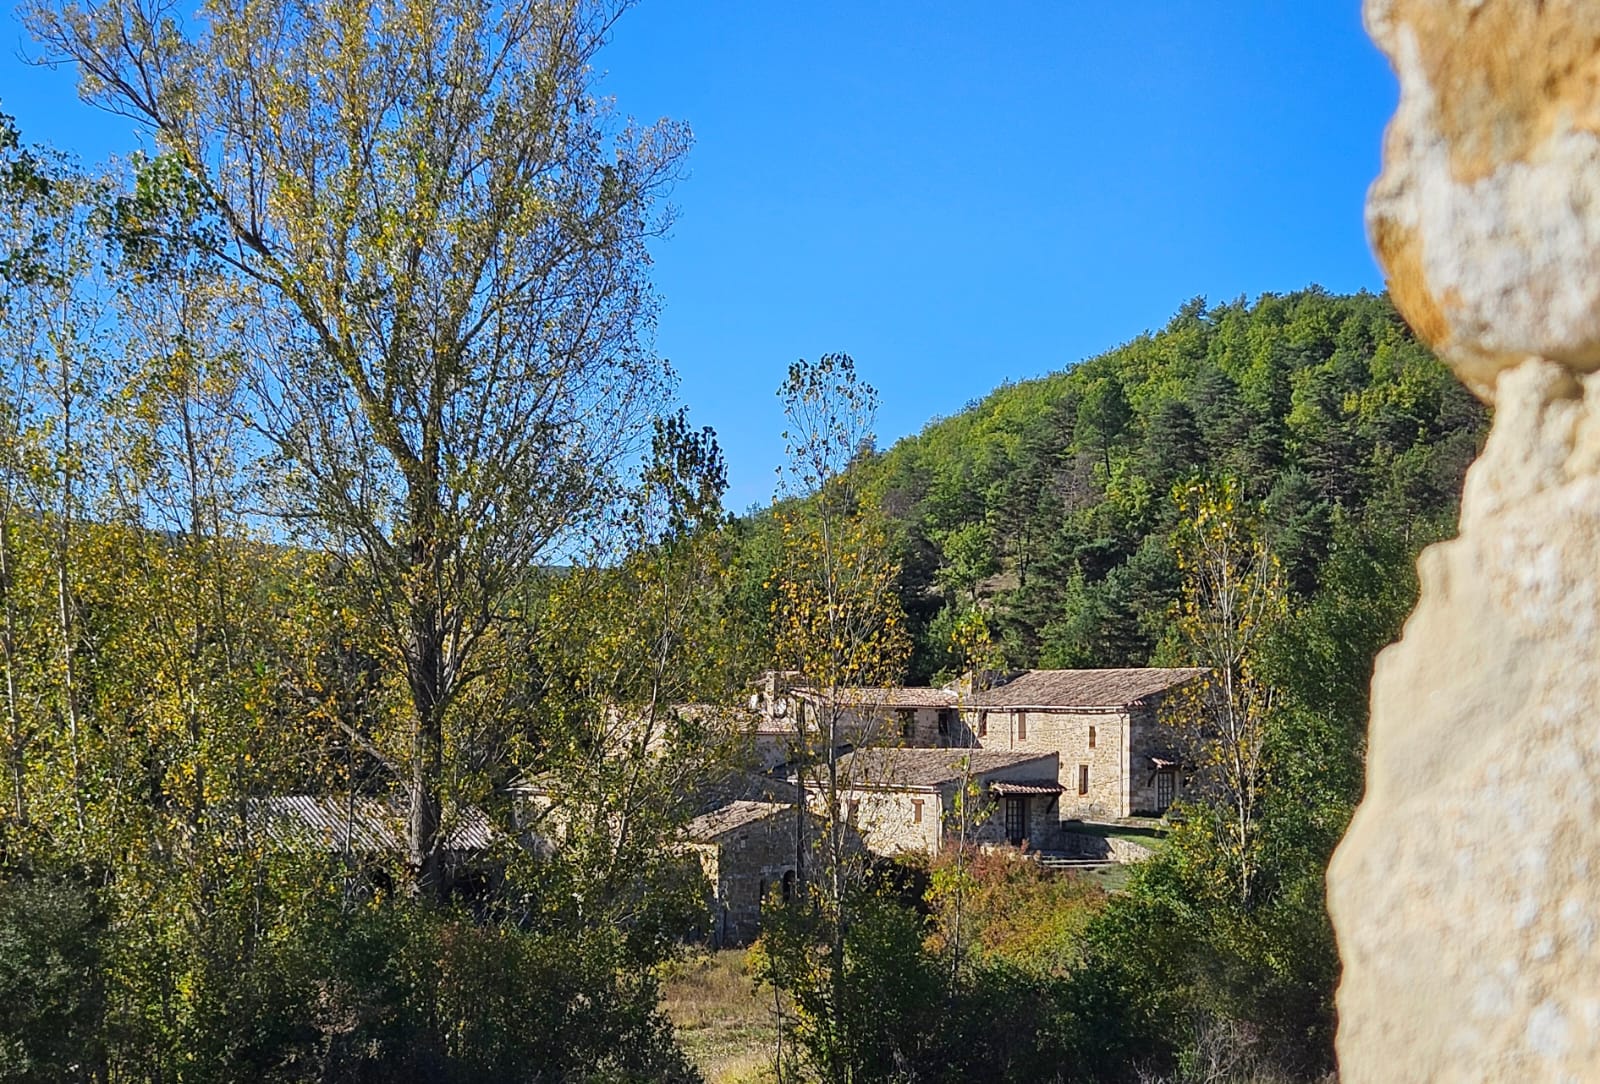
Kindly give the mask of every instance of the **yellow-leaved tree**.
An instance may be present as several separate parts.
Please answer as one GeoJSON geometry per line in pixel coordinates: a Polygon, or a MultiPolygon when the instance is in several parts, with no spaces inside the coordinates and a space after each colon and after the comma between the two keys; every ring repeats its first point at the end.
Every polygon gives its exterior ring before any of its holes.
{"type": "Polygon", "coordinates": [[[847,792],[867,780],[851,777],[849,753],[881,740],[890,686],[902,679],[911,648],[896,587],[899,571],[882,513],[857,491],[850,466],[871,451],[877,392],[857,376],[852,358],[830,353],[813,362],[795,362],[779,391],[786,417],[787,499],[776,511],[782,535],[781,557],[773,584],[774,662],[799,676],[804,691],[793,737],[797,800],[808,806],[813,831],[798,817],[796,847],[802,894],[817,921],[813,934],[828,945],[823,960],[803,951],[790,953],[788,980],[806,1026],[800,1037],[826,1079],[851,1080],[851,1020],[842,1012],[846,933],[853,893],[861,886],[866,857],[857,840],[847,792]]]}
{"type": "Polygon", "coordinates": [[[1238,481],[1229,479],[1178,486],[1173,495],[1182,512],[1173,541],[1183,583],[1176,615],[1177,653],[1211,673],[1172,694],[1163,708],[1163,718],[1178,734],[1193,775],[1189,795],[1225,813],[1221,837],[1231,889],[1243,906],[1250,906],[1259,856],[1258,827],[1268,768],[1265,759],[1268,732],[1279,696],[1262,671],[1265,642],[1289,609],[1281,565],[1264,540],[1260,516],[1246,504],[1238,481]]]}
{"type": "MultiPolygon", "coordinates": [[[[85,97],[140,124],[194,186],[205,220],[185,225],[183,239],[233,277],[244,336],[251,423],[279,471],[262,494],[297,540],[338,557],[378,637],[386,674],[405,689],[406,710],[384,742],[401,772],[409,809],[406,841],[416,886],[428,898],[446,898],[445,823],[462,775],[483,775],[480,752],[457,741],[466,694],[503,673],[489,663],[517,591],[535,569],[561,560],[619,487],[630,459],[646,445],[671,383],[665,364],[647,347],[654,310],[645,243],[667,225],[658,200],[676,176],[690,137],[670,121],[643,127],[614,118],[593,85],[592,60],[627,5],[626,0],[414,0],[348,5],[265,0],[210,0],[184,21],[162,0],[29,2],[24,17],[52,59],[75,63],[85,97]]],[[[152,221],[152,243],[173,241],[152,221]]]]}

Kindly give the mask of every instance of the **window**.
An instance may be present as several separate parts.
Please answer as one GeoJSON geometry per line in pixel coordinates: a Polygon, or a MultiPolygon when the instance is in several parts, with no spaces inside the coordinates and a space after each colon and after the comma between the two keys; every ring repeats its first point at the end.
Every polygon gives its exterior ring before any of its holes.
{"type": "Polygon", "coordinates": [[[848,802],[847,817],[848,821],[853,824],[857,822],[859,812],[860,800],[853,799],[848,802]]]}
{"type": "Polygon", "coordinates": [[[1089,783],[1089,765],[1080,763],[1078,775],[1078,795],[1085,795],[1088,793],[1089,783]]]}
{"type": "Polygon", "coordinates": [[[938,714],[937,723],[937,732],[942,737],[948,736],[950,732],[950,725],[952,712],[948,709],[941,709],[938,714]]]}
{"type": "Polygon", "coordinates": [[[924,800],[920,799],[912,799],[912,803],[913,810],[912,823],[917,824],[922,824],[924,800]]]}
{"type": "Polygon", "coordinates": [[[784,873],[782,880],[782,897],[785,902],[791,901],[794,897],[795,883],[795,873],[792,869],[784,873]]]}
{"type": "Polygon", "coordinates": [[[1159,771],[1156,777],[1156,800],[1157,812],[1164,814],[1173,803],[1175,795],[1175,774],[1171,771],[1159,771]]]}
{"type": "Polygon", "coordinates": [[[913,739],[915,731],[915,709],[900,709],[899,713],[901,738],[908,741],[913,739]]]}
{"type": "Polygon", "coordinates": [[[1020,712],[1016,714],[1016,731],[1018,740],[1026,740],[1027,736],[1027,716],[1025,712],[1020,712]]]}
{"type": "Polygon", "coordinates": [[[1096,748],[1096,727],[1092,725],[1088,727],[1088,739],[1087,744],[1090,749],[1096,748]]]}
{"type": "Polygon", "coordinates": [[[979,712],[978,719],[978,733],[979,737],[986,737],[988,734],[988,712],[979,712]]]}

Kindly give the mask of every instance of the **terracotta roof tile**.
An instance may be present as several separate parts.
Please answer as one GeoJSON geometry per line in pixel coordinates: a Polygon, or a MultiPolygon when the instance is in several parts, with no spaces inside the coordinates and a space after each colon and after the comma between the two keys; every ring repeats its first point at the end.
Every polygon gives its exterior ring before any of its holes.
{"type": "Polygon", "coordinates": [[[990,790],[999,795],[1053,795],[1062,793],[1064,789],[1056,780],[1003,780],[992,783],[990,790]]]}

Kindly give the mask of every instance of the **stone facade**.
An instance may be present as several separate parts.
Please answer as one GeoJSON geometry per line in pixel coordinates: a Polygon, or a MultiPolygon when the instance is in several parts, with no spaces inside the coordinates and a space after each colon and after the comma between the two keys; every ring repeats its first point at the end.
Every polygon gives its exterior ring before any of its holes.
{"type": "Polygon", "coordinates": [[[744,945],[759,934],[762,908],[769,895],[792,891],[800,849],[812,846],[812,837],[798,838],[797,809],[791,804],[749,801],[732,803],[692,821],[687,830],[687,849],[699,862],[709,887],[707,939],[716,947],[744,945]]]}
{"type": "MultiPolygon", "coordinates": [[[[875,854],[890,856],[908,852],[933,854],[938,852],[942,842],[944,817],[947,813],[944,796],[932,788],[896,790],[884,787],[846,789],[842,795],[846,814],[868,849],[875,854]]],[[[815,810],[822,807],[822,796],[813,791],[810,795],[815,810]]]]}
{"type": "Polygon", "coordinates": [[[904,687],[851,687],[828,691],[807,686],[792,672],[767,672],[749,701],[760,717],[754,729],[755,758],[767,770],[790,762],[802,734],[814,749],[826,743],[825,731],[830,725],[840,746],[896,746],[933,748],[965,745],[956,708],[957,694],[949,689],[904,687]]]}
{"type": "Polygon", "coordinates": [[[1171,738],[1159,722],[1156,703],[1115,710],[1080,711],[1036,709],[967,709],[966,721],[979,748],[1020,751],[1052,751],[1059,755],[1060,815],[1067,818],[1098,819],[1161,814],[1178,794],[1182,784],[1171,738]],[[1171,788],[1160,786],[1161,774],[1165,773],[1171,788]],[[1172,767],[1158,767],[1158,760],[1172,767]]]}
{"type": "Polygon", "coordinates": [[[1131,709],[1128,713],[1128,815],[1163,815],[1173,802],[1183,796],[1184,778],[1179,766],[1182,757],[1172,731],[1159,721],[1159,702],[1131,709]]]}
{"type": "MultiPolygon", "coordinates": [[[[1016,753],[973,760],[968,797],[958,804],[963,791],[960,750],[932,758],[920,755],[933,750],[872,750],[879,764],[874,772],[859,772],[840,792],[846,813],[868,850],[887,857],[906,852],[938,853],[960,829],[959,810],[964,806],[967,818],[966,832],[969,842],[996,844],[1010,843],[1007,802],[1018,803],[1012,815],[1020,814],[1021,837],[1032,850],[1058,850],[1062,836],[1058,794],[995,794],[996,784],[1016,783],[1043,790],[1059,776],[1059,759],[1054,752],[1016,753]],[[923,761],[943,762],[945,770],[929,770],[923,761]]],[[[813,810],[821,810],[823,799],[819,789],[807,791],[813,810]]]]}

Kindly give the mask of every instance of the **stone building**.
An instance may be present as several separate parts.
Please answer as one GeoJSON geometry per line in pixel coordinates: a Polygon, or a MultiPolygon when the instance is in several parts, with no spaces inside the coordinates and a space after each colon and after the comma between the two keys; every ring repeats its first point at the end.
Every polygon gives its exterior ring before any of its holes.
{"type": "Polygon", "coordinates": [[[831,718],[839,746],[885,746],[944,747],[970,744],[962,738],[957,692],[948,688],[851,686],[828,690],[806,684],[798,673],[770,670],[758,681],[749,706],[760,715],[753,731],[756,761],[766,769],[790,762],[802,734],[814,750],[831,718]]]}
{"type": "Polygon", "coordinates": [[[800,837],[795,804],[740,799],[695,818],[685,827],[686,849],[698,859],[710,888],[710,927],[706,934],[713,947],[740,945],[753,940],[760,928],[761,909],[770,893],[787,899],[794,891],[799,848],[810,847],[810,836],[800,837]]]}
{"type": "MultiPolygon", "coordinates": [[[[1054,850],[1061,845],[1062,826],[1058,807],[1058,757],[1052,752],[1009,752],[982,749],[878,748],[852,752],[839,760],[841,811],[868,850],[887,857],[906,852],[936,853],[964,829],[968,842],[1023,845],[1039,850],[1054,850]]],[[[812,809],[820,812],[826,805],[825,792],[816,782],[807,782],[807,800],[812,809]]]]}
{"type": "Polygon", "coordinates": [[[686,839],[707,873],[713,899],[712,940],[720,945],[747,942],[759,928],[761,902],[768,891],[792,884],[798,855],[795,803],[771,800],[783,784],[805,787],[807,805],[815,814],[826,806],[817,768],[827,747],[824,728],[831,718],[843,808],[858,843],[879,856],[939,852],[963,829],[969,842],[1061,852],[1074,845],[1066,822],[1163,813],[1183,788],[1181,757],[1157,715],[1164,696],[1207,673],[1203,669],[1139,669],[1109,670],[1033,670],[1007,675],[985,675],[977,692],[969,686],[818,689],[794,673],[771,671],[758,680],[749,702],[754,791],[702,815],[689,825],[686,839]]]}
{"type": "Polygon", "coordinates": [[[1060,815],[1065,818],[1090,819],[1163,814],[1180,793],[1183,783],[1179,754],[1170,732],[1158,720],[1160,700],[1173,690],[1206,674],[1198,668],[1138,668],[1095,670],[1028,670],[967,698],[962,707],[965,725],[978,748],[1024,753],[1053,753],[1059,757],[1060,815]]]}

